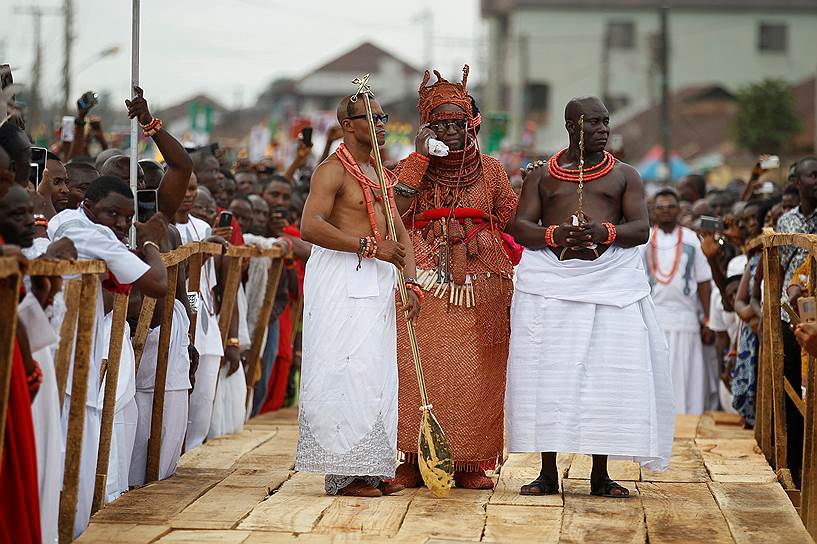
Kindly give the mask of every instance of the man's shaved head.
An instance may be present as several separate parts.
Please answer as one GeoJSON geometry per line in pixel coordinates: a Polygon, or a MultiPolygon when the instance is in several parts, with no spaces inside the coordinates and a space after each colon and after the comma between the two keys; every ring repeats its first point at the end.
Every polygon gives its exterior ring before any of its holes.
{"type": "Polygon", "coordinates": [[[363,100],[356,101],[352,100],[352,95],[349,95],[340,100],[337,110],[337,118],[339,125],[345,119],[358,114],[358,107],[362,113],[363,107],[362,108],[363,100]]]}
{"type": "Polygon", "coordinates": [[[586,114],[587,110],[594,107],[599,107],[606,110],[602,101],[597,97],[589,96],[574,98],[568,102],[565,108],[565,121],[578,121],[581,115],[584,113],[586,114]]]}

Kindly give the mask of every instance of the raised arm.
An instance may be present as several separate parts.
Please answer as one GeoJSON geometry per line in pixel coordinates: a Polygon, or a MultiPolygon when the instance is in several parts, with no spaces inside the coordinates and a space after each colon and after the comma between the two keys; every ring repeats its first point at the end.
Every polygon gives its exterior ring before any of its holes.
{"type": "MultiPolygon", "coordinates": [[[[158,209],[171,222],[185,195],[193,168],[192,161],[180,142],[161,127],[152,137],[167,165],[167,169],[158,188],[158,209]]],[[[153,119],[141,88],[135,86],[136,97],[132,100],[125,100],[129,118],[136,117],[141,125],[148,125],[153,119]]]]}

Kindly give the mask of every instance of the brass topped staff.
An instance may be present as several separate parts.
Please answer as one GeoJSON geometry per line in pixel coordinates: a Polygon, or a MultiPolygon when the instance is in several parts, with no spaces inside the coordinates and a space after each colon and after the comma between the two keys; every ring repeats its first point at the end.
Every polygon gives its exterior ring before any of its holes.
{"type": "MultiPolygon", "coordinates": [[[[453,484],[454,465],[448,441],[437,419],[432,412],[433,407],[428,398],[418,345],[413,324],[410,320],[406,319],[407,330],[416,372],[422,405],[420,409],[422,413],[418,441],[418,465],[425,484],[436,497],[446,497],[453,484]]],[[[355,103],[359,97],[363,97],[372,145],[372,152],[383,199],[388,235],[393,240],[397,239],[390,199],[381,157],[377,143],[377,136],[371,110],[370,99],[374,97],[368,82],[369,73],[361,78],[354,79],[352,83],[359,87],[351,99],[355,103]]],[[[402,270],[397,268],[398,283],[401,299],[404,305],[408,299],[402,270]]]]}
{"type": "MultiPolygon", "coordinates": [[[[579,121],[579,147],[578,170],[578,177],[579,179],[577,188],[578,204],[578,208],[576,213],[573,217],[573,222],[574,226],[586,222],[586,217],[583,210],[584,171],[584,159],[585,153],[584,130],[584,114],[581,114],[579,121]]],[[[598,259],[597,244],[592,244],[586,247],[592,250],[598,259]]],[[[564,248],[560,254],[559,259],[564,261],[564,257],[569,248],[564,248]]]]}

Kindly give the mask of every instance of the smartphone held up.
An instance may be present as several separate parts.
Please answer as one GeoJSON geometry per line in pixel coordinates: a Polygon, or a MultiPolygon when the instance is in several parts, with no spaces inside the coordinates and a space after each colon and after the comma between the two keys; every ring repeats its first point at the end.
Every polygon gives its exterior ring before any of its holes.
{"type": "Polygon", "coordinates": [[[158,191],[154,189],[143,189],[137,191],[137,220],[142,223],[147,222],[158,210],[158,191]]]}

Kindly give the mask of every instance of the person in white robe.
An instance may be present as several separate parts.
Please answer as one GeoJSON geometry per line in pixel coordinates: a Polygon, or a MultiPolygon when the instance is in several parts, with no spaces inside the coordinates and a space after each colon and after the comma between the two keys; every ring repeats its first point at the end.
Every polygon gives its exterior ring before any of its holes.
{"type": "MultiPolygon", "coordinates": [[[[165,388],[159,466],[159,480],[166,479],[174,474],[181,454],[187,428],[188,414],[188,392],[191,386],[189,375],[190,371],[189,344],[188,334],[190,323],[184,304],[174,299],[172,328],[168,351],[168,365],[165,388]]],[[[151,432],[156,374],[161,325],[149,331],[136,377],[136,400],[138,408],[138,421],[136,437],[129,473],[129,485],[134,486],[144,485],[148,453],[148,444],[151,432]]]]}
{"type": "MultiPolygon", "coordinates": [[[[156,242],[166,227],[158,216],[136,231],[145,261],[130,251],[123,241],[127,239],[129,223],[127,217],[133,213],[133,196],[128,186],[121,179],[112,177],[99,177],[91,183],[86,192],[86,197],[79,209],[60,212],[49,221],[48,234],[51,241],[66,237],[74,241],[79,259],[97,259],[104,260],[112,277],[107,279],[122,285],[133,284],[148,296],[162,296],[166,291],[166,273],[156,242]]],[[[100,379],[103,357],[107,356],[110,335],[105,330],[105,311],[102,292],[103,286],[100,281],[97,291],[94,330],[90,360],[77,505],[75,519],[74,537],[78,537],[85,529],[89,521],[93,497],[104,391],[104,381],[100,379]]],[[[120,423],[128,426],[132,420],[134,433],[136,411],[134,399],[135,389],[134,365],[121,365],[117,387],[117,410],[120,423]]],[[[73,359],[72,355],[62,416],[64,442],[67,429],[72,390],[73,359]]],[[[121,444],[126,451],[128,438],[124,437],[125,445],[118,441],[115,418],[112,450],[121,444]]],[[[119,458],[118,452],[112,458],[119,458]]],[[[113,480],[120,482],[116,475],[113,480]]]]}
{"type": "Polygon", "coordinates": [[[713,287],[710,304],[710,318],[709,327],[716,335],[716,346],[723,351],[717,360],[719,373],[718,390],[720,409],[733,414],[738,414],[737,410],[732,406],[732,393],[721,377],[725,369],[721,365],[725,366],[729,359],[735,357],[739,332],[742,325],[739,317],[734,309],[734,303],[738,288],[748,260],[745,255],[738,255],[729,261],[726,272],[726,282],[724,296],[717,287],[713,287]]]}
{"type": "Polygon", "coordinates": [[[676,410],[678,414],[701,415],[709,406],[709,400],[717,391],[717,368],[711,368],[715,363],[713,357],[706,357],[702,334],[712,335],[708,328],[712,274],[696,233],[678,224],[680,210],[676,194],[671,190],[663,190],[655,194],[655,218],[656,226],[652,228],[650,243],[642,247],[643,256],[648,273],[659,322],[669,345],[676,410]]]}
{"type": "MultiPolygon", "coordinates": [[[[224,354],[216,311],[214,292],[217,282],[213,258],[208,258],[202,267],[199,286],[187,286],[188,292],[197,292],[198,306],[196,324],[195,347],[199,354],[199,363],[195,375],[195,382],[189,401],[187,432],[185,442],[185,451],[189,451],[201,445],[207,437],[212,418],[217,380],[219,373],[221,359],[224,354]]],[[[192,200],[186,197],[176,216],[175,225],[181,236],[183,243],[206,240],[212,235],[212,229],[206,222],[189,214],[192,200]]],[[[187,192],[196,195],[196,180],[193,174],[187,192]]]]}

